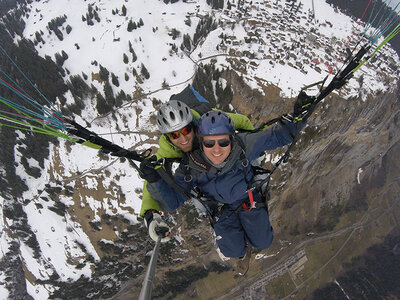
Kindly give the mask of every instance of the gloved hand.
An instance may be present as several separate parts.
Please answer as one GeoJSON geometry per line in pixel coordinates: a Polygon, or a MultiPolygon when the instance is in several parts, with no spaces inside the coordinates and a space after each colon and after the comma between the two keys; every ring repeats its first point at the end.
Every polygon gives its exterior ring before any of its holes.
{"type": "Polygon", "coordinates": [[[140,168],[141,172],[140,176],[144,179],[151,183],[158,181],[160,178],[159,174],[157,172],[154,168],[155,167],[154,163],[157,159],[155,155],[154,155],[147,159],[144,159],[140,164],[140,168]]]}
{"type": "Polygon", "coordinates": [[[157,242],[158,238],[161,237],[161,242],[166,242],[170,240],[170,234],[171,236],[170,228],[162,218],[160,214],[156,211],[148,210],[145,214],[145,219],[146,227],[148,228],[149,234],[152,239],[157,242]]]}
{"type": "Polygon", "coordinates": [[[303,91],[301,91],[298,96],[294,104],[294,111],[293,115],[294,119],[300,120],[304,120],[304,121],[310,116],[313,111],[315,107],[314,100],[315,102],[315,97],[313,96],[309,96],[303,91]]]}

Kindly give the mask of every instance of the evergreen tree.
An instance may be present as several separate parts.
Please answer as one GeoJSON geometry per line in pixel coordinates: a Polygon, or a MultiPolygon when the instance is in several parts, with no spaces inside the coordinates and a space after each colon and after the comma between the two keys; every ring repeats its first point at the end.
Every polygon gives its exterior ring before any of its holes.
{"type": "Polygon", "coordinates": [[[132,32],[134,25],[133,21],[131,20],[130,19],[128,23],[127,30],[128,32],[132,32]]]}
{"type": "Polygon", "coordinates": [[[72,28],[69,24],[68,26],[67,24],[66,29],[67,34],[69,34],[72,30],[72,28]]]}
{"type": "Polygon", "coordinates": [[[119,87],[119,83],[118,78],[114,73],[111,73],[111,75],[112,83],[117,87],[119,87]]]}
{"type": "Polygon", "coordinates": [[[100,65],[99,64],[100,72],[99,70],[100,79],[104,81],[108,81],[109,75],[109,71],[105,68],[100,65]]]}
{"type": "Polygon", "coordinates": [[[132,50],[132,62],[136,62],[137,58],[135,51],[132,50]]]}
{"type": "Polygon", "coordinates": [[[178,48],[174,42],[171,46],[171,51],[175,52],[176,54],[178,52],[178,48]]]}
{"type": "Polygon", "coordinates": [[[60,55],[60,53],[56,53],[55,55],[56,63],[61,67],[65,61],[65,60],[69,58],[68,57],[67,53],[63,50],[62,51],[60,55]]]}
{"type": "Polygon", "coordinates": [[[129,61],[128,56],[124,53],[123,56],[123,61],[126,65],[129,61]]]}
{"type": "Polygon", "coordinates": [[[142,19],[143,18],[140,18],[138,23],[138,27],[140,27],[144,25],[144,23],[142,19]]]}
{"type": "Polygon", "coordinates": [[[227,103],[231,103],[233,99],[233,91],[230,84],[228,84],[223,91],[223,95],[222,97],[227,103]]]}
{"type": "Polygon", "coordinates": [[[94,15],[93,17],[93,8],[89,3],[88,5],[88,15],[90,19],[93,19],[94,15]]]}
{"type": "Polygon", "coordinates": [[[64,60],[67,60],[69,56],[67,54],[64,50],[62,50],[61,54],[64,60]]]}
{"type": "Polygon", "coordinates": [[[203,65],[201,63],[197,71],[193,80],[193,87],[203,96],[210,102],[213,107],[217,106],[216,105],[216,100],[214,94],[213,83],[212,83],[214,79],[213,78],[215,71],[216,73],[215,66],[213,65],[203,65]]]}
{"type": "Polygon", "coordinates": [[[94,17],[99,24],[100,22],[101,21],[99,16],[97,12],[98,11],[94,11],[94,17]]]}
{"type": "Polygon", "coordinates": [[[133,76],[136,77],[138,74],[135,68],[133,68],[132,71],[133,76]]]}
{"type": "Polygon", "coordinates": [[[145,79],[149,79],[150,77],[150,75],[147,69],[142,62],[141,67],[141,74],[145,79]]]}
{"type": "Polygon", "coordinates": [[[110,107],[113,107],[115,103],[115,100],[113,91],[112,87],[108,81],[106,81],[104,85],[103,91],[104,91],[105,98],[107,102],[110,107]]]}
{"type": "Polygon", "coordinates": [[[54,31],[57,37],[60,41],[63,41],[63,35],[61,31],[60,31],[57,27],[54,31]]]}
{"type": "Polygon", "coordinates": [[[178,36],[179,38],[181,34],[180,31],[176,30],[178,29],[173,28],[171,31],[171,35],[173,40],[175,40],[178,36]]]}
{"type": "Polygon", "coordinates": [[[108,104],[103,96],[99,93],[98,93],[96,97],[97,102],[96,104],[96,108],[99,114],[102,115],[108,113],[110,110],[111,112],[111,108],[108,104]]]}
{"type": "Polygon", "coordinates": [[[61,54],[57,53],[55,53],[55,58],[57,65],[59,65],[61,67],[63,66],[64,60],[61,54]]]}
{"type": "Polygon", "coordinates": [[[208,15],[198,23],[195,33],[193,37],[193,45],[195,45],[195,46],[199,43],[201,39],[206,37],[209,33],[210,32],[217,28],[217,24],[214,20],[213,22],[213,17],[209,15],[208,15]]]}
{"type": "Polygon", "coordinates": [[[115,101],[115,105],[118,107],[122,105],[123,101],[125,101],[127,98],[125,93],[122,89],[117,95],[115,101]]]}
{"type": "Polygon", "coordinates": [[[94,22],[91,20],[93,19],[87,18],[87,25],[92,26],[94,25],[94,22]]]}
{"type": "Polygon", "coordinates": [[[128,81],[129,80],[129,76],[126,72],[125,74],[125,81],[128,81]]]}
{"type": "Polygon", "coordinates": [[[215,85],[216,91],[215,89],[215,93],[217,97],[217,99],[221,100],[220,99],[223,97],[223,93],[224,89],[223,89],[221,84],[218,80],[215,85]]]}
{"type": "Polygon", "coordinates": [[[122,7],[122,16],[126,16],[127,12],[127,10],[124,4],[122,7]]]}
{"type": "Polygon", "coordinates": [[[183,44],[185,48],[189,51],[191,51],[191,40],[189,34],[184,34],[183,39],[183,44]]]}

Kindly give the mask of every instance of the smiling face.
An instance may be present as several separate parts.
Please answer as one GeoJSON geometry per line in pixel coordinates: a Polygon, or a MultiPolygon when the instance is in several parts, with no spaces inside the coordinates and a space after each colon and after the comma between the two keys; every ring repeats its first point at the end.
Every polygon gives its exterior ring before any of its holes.
{"type": "Polygon", "coordinates": [[[191,132],[186,135],[182,134],[177,138],[176,139],[172,139],[170,138],[171,143],[178,147],[180,149],[184,152],[189,152],[192,150],[194,138],[194,130],[191,131],[191,132]]]}
{"type": "MultiPolygon", "coordinates": [[[[221,140],[225,140],[225,141],[230,139],[230,135],[219,135],[217,136],[204,136],[203,139],[203,150],[207,158],[214,164],[218,165],[225,161],[225,160],[229,155],[231,150],[231,146],[230,142],[226,147],[221,147],[218,141],[221,140]],[[214,146],[209,148],[204,145],[208,143],[205,141],[215,141],[214,146]]],[[[213,144],[209,142],[208,144],[210,145],[213,144]]],[[[222,143],[224,146],[224,142],[219,142],[222,143]]]]}

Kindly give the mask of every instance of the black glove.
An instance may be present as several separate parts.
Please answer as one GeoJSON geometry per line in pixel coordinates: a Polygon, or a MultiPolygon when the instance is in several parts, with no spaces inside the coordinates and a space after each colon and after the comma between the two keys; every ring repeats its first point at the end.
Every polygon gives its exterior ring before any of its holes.
{"type": "Polygon", "coordinates": [[[166,242],[170,240],[171,236],[171,230],[167,223],[165,222],[158,211],[152,210],[147,210],[144,216],[146,227],[148,228],[149,234],[152,239],[157,242],[157,241],[159,237],[161,238],[161,242],[166,242]]]}
{"type": "Polygon", "coordinates": [[[303,120],[305,121],[310,116],[313,111],[315,107],[315,97],[313,96],[309,96],[303,91],[301,91],[296,100],[294,104],[294,111],[293,115],[294,119],[299,121],[303,120]]]}
{"type": "Polygon", "coordinates": [[[140,164],[140,168],[141,172],[140,176],[144,179],[151,183],[158,181],[160,178],[159,174],[157,172],[154,168],[155,166],[155,162],[157,161],[157,157],[154,155],[147,159],[144,159],[140,164]]]}

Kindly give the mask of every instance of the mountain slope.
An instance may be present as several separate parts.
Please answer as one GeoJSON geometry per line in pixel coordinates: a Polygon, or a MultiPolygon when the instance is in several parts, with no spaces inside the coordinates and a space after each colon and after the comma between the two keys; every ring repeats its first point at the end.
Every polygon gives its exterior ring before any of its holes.
{"type": "MultiPolygon", "coordinates": [[[[157,137],[152,116],[158,105],[193,81],[198,89],[218,106],[227,107],[249,115],[255,124],[292,110],[292,101],[303,86],[320,80],[340,66],[344,47],[355,47],[357,38],[348,39],[354,28],[358,37],[359,30],[354,22],[325,3],[274,1],[255,2],[243,1],[226,2],[223,9],[215,9],[202,1],[180,2],[167,4],[163,1],[108,1],[50,0],[31,2],[20,1],[16,8],[3,13],[2,24],[6,24],[14,42],[20,48],[24,38],[32,41],[39,56],[52,58],[55,71],[46,76],[48,68],[28,70],[40,77],[60,78],[66,83],[52,93],[51,99],[59,109],[95,132],[123,147],[142,151],[156,145],[157,137]],[[225,99],[217,93],[217,85],[233,90],[233,99],[225,99]],[[6,17],[16,15],[21,22],[15,27],[6,17]]],[[[14,133],[1,129],[1,133],[15,135],[18,140],[2,158],[2,164],[15,161],[15,177],[23,182],[16,193],[2,187],[0,220],[2,253],[0,265],[1,296],[19,298],[104,298],[119,294],[137,295],[153,244],[137,217],[140,207],[142,181],[127,162],[63,140],[38,143],[35,136],[18,131],[14,133]],[[19,281],[23,271],[26,281],[19,281]]],[[[397,120],[398,57],[388,48],[362,68],[346,86],[323,103],[301,139],[291,164],[282,169],[275,179],[271,209],[277,242],[254,262],[251,276],[260,276],[304,241],[308,234],[326,234],[357,223],[359,215],[373,206],[367,196],[369,189],[358,187],[357,176],[370,176],[377,167],[373,157],[387,152],[398,140],[398,124],[387,120],[397,120]],[[267,259],[267,253],[275,255],[273,259],[267,259]]],[[[216,253],[212,235],[206,221],[189,204],[169,217],[177,238],[162,247],[154,294],[163,297],[187,297],[188,293],[199,293],[201,283],[214,279],[219,284],[228,278],[229,283],[203,292],[213,298],[226,294],[235,284],[229,264],[221,262],[216,253]]],[[[4,185],[14,185],[11,167],[0,172],[4,185]]],[[[316,263],[305,266],[304,275],[325,262],[310,254],[308,260],[316,263]]],[[[52,82],[48,81],[41,92],[52,91],[52,82]]],[[[312,253],[317,249],[310,246],[306,251],[312,253]]],[[[315,87],[308,91],[313,94],[319,90],[315,87]]],[[[269,159],[280,157],[277,151],[269,159]]],[[[312,287],[328,281],[324,278],[312,287]]]]}

